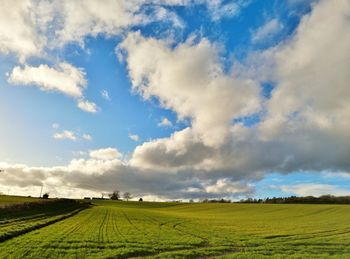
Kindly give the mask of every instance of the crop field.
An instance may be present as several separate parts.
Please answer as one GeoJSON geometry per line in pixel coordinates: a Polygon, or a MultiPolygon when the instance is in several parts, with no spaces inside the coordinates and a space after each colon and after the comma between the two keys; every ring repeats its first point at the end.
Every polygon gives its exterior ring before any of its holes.
{"type": "Polygon", "coordinates": [[[0,195],[0,207],[2,207],[13,204],[28,202],[31,202],[41,200],[38,198],[27,197],[19,196],[14,196],[4,195],[0,195]]]}
{"type": "MultiPolygon", "coordinates": [[[[139,257],[162,258],[259,258],[273,256],[277,258],[293,257],[298,258],[350,258],[350,206],[344,205],[289,205],[255,204],[203,204],[132,202],[102,201],[94,201],[92,206],[76,213],[72,216],[48,225],[9,239],[0,243],[0,258],[122,258],[139,257]]],[[[6,221],[0,219],[0,233],[8,227],[6,221]]],[[[31,224],[31,218],[21,220],[19,225],[31,224]]],[[[16,228],[17,224],[12,224],[12,230],[16,228]]]]}

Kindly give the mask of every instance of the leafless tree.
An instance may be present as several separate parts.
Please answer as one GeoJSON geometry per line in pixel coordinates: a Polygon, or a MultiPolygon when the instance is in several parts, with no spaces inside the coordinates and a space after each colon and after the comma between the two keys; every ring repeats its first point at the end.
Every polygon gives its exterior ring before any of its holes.
{"type": "Polygon", "coordinates": [[[132,198],[131,194],[128,192],[126,192],[123,194],[123,198],[127,200],[125,201],[127,201],[132,198]]]}

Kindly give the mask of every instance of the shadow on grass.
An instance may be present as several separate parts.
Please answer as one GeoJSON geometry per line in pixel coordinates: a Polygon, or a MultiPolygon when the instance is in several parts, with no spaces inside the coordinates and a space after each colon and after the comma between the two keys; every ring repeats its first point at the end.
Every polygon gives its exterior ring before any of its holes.
{"type": "Polygon", "coordinates": [[[70,217],[91,206],[91,203],[67,199],[56,199],[52,200],[45,200],[37,202],[29,202],[18,204],[13,204],[0,208],[0,243],[10,239],[32,231],[52,224],[70,217]],[[12,225],[11,231],[1,233],[1,228],[5,228],[12,225]],[[34,220],[35,220],[35,224],[27,224],[25,223],[34,220]],[[17,227],[18,222],[22,223],[17,227]]]}

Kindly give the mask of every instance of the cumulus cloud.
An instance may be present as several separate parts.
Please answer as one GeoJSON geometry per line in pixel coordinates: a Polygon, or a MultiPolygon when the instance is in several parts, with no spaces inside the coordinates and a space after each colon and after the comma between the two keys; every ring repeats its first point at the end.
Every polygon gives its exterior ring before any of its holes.
{"type": "Polygon", "coordinates": [[[30,0],[16,1],[4,0],[0,12],[0,53],[15,53],[23,63],[28,57],[42,55],[46,48],[52,48],[61,47],[70,42],[77,42],[84,46],[84,38],[87,36],[96,36],[102,34],[106,36],[118,35],[124,30],[137,25],[145,25],[155,21],[168,21],[175,26],[182,26],[180,19],[176,14],[167,8],[162,7],[191,4],[189,1],[156,1],[137,0],[132,2],[125,0],[107,0],[102,4],[98,1],[94,0],[82,1],[83,0],[73,1],[66,0],[42,1],[30,0]]]}
{"type": "Polygon", "coordinates": [[[260,114],[260,122],[252,127],[247,127],[240,123],[231,124],[232,119],[244,114],[244,110],[256,111],[259,103],[258,91],[254,90],[254,83],[245,85],[245,91],[241,91],[242,78],[223,74],[213,52],[214,46],[202,40],[195,44],[187,42],[171,48],[163,41],[147,39],[136,33],[129,35],[120,47],[126,49],[130,77],[135,91],[142,95],[146,100],[153,96],[159,99],[162,106],[174,110],[180,118],[191,118],[192,127],[174,133],[168,138],[157,139],[144,143],[136,148],[130,160],[131,165],[149,170],[164,171],[171,173],[183,171],[211,179],[218,177],[222,178],[259,180],[267,173],[272,172],[289,173],[299,171],[347,171],[350,165],[347,155],[350,149],[349,132],[349,122],[343,119],[349,116],[348,106],[350,93],[348,90],[349,74],[347,70],[350,61],[344,58],[350,47],[349,33],[350,25],[346,14],[350,13],[350,2],[341,0],[336,6],[332,1],[321,1],[313,6],[312,12],[303,18],[294,36],[289,40],[260,54],[271,61],[273,71],[268,71],[268,76],[272,74],[276,85],[270,98],[263,102],[265,112],[260,114]],[[254,100],[253,106],[233,106],[236,99],[254,100]],[[152,60],[152,64],[144,63],[137,65],[140,60],[152,60]],[[191,55],[182,55],[187,49],[191,49],[191,55]],[[220,91],[226,93],[220,98],[215,97],[220,91]],[[230,83],[221,85],[223,78],[230,83]],[[172,59],[173,52],[180,59],[172,59]],[[210,99],[206,95],[206,91],[211,92],[210,99]],[[147,57],[148,53],[152,53],[152,59],[147,57]],[[331,9],[333,16],[327,15],[331,9]],[[196,85],[200,85],[198,93],[196,85]],[[230,100],[225,102],[227,95],[230,100]]]}
{"type": "Polygon", "coordinates": [[[8,82],[12,84],[25,85],[34,85],[38,86],[41,90],[48,91],[57,91],[73,97],[81,97],[86,86],[87,82],[85,78],[86,74],[82,68],[77,68],[72,65],[68,63],[63,62],[58,64],[57,67],[50,67],[45,64],[40,65],[36,67],[26,65],[23,67],[18,66],[14,67],[10,74],[9,73],[8,82]]]}
{"type": "Polygon", "coordinates": [[[98,109],[97,105],[93,102],[88,101],[83,99],[79,99],[81,100],[78,100],[78,106],[81,110],[91,113],[95,113],[99,110],[98,109]]]}
{"type": "Polygon", "coordinates": [[[215,188],[215,186],[221,186],[222,182],[213,181],[200,179],[194,176],[190,176],[184,172],[180,172],[172,176],[170,181],[168,174],[160,174],[157,172],[140,170],[139,168],[126,165],[120,158],[118,151],[112,148],[90,151],[90,157],[86,159],[73,159],[68,165],[52,167],[32,167],[24,165],[13,165],[2,163],[0,165],[4,170],[0,177],[0,191],[7,191],[6,186],[12,186],[12,189],[16,189],[17,194],[26,194],[35,192],[38,186],[44,186],[47,191],[62,197],[62,190],[70,190],[63,196],[74,197],[90,196],[100,192],[112,191],[116,188],[122,191],[130,191],[133,195],[142,197],[147,196],[158,197],[158,199],[206,198],[231,197],[245,196],[250,194],[255,190],[251,185],[240,182],[235,183],[228,180],[224,180],[225,186],[231,187],[225,191],[219,191],[219,187],[215,188]]]}
{"type": "Polygon", "coordinates": [[[201,139],[208,145],[215,145],[222,144],[229,133],[229,125],[231,120],[237,117],[246,116],[258,111],[260,106],[259,94],[260,90],[257,84],[253,81],[229,75],[223,72],[223,68],[219,58],[218,48],[205,39],[196,44],[192,39],[173,48],[170,47],[169,42],[150,38],[145,38],[137,32],[129,34],[123,42],[119,45],[119,49],[127,52],[126,58],[133,89],[142,95],[145,100],[156,97],[164,108],[171,109],[177,113],[180,119],[190,118],[194,129],[201,139]]]}
{"type": "Polygon", "coordinates": [[[84,100],[83,93],[87,85],[86,74],[83,68],[77,68],[70,64],[65,62],[63,62],[54,67],[50,67],[46,64],[42,64],[36,67],[34,66],[24,65],[23,67],[17,66],[8,74],[8,82],[15,85],[20,85],[27,86],[34,85],[45,91],[56,91],[78,99],[78,104],[77,105],[81,110],[92,113],[97,113],[97,105],[91,101],[84,100]]]}
{"type": "Polygon", "coordinates": [[[8,54],[9,53],[16,53],[22,63],[27,57],[35,55],[40,55],[43,47],[46,43],[46,37],[40,34],[36,27],[36,21],[34,13],[33,15],[32,2],[28,0],[19,1],[5,0],[1,2],[0,17],[0,53],[8,54]]]}
{"type": "Polygon", "coordinates": [[[91,152],[89,154],[91,158],[105,160],[111,160],[121,158],[122,155],[117,149],[113,148],[103,148],[101,149],[89,151],[91,152]]]}
{"type": "Polygon", "coordinates": [[[108,37],[120,35],[125,31],[135,26],[143,26],[155,22],[169,23],[172,27],[184,28],[184,23],[172,8],[175,6],[185,6],[206,5],[209,13],[214,20],[237,15],[241,9],[245,7],[250,1],[233,1],[229,3],[219,0],[214,1],[202,0],[137,0],[133,1],[123,0],[105,0],[102,5],[98,0],[78,0],[74,1],[66,0],[56,0],[50,1],[38,0],[27,0],[19,1],[3,0],[0,12],[0,52],[5,54],[14,53],[19,57],[22,63],[30,56],[34,56],[43,55],[46,50],[64,46],[69,43],[76,42],[83,46],[85,37],[90,36],[94,37],[101,35],[108,37]]]}
{"type": "MultiPolygon", "coordinates": [[[[348,156],[350,148],[350,123],[346,118],[350,117],[349,101],[350,95],[348,84],[350,80],[348,70],[350,66],[347,56],[350,49],[350,3],[346,0],[323,0],[314,4],[311,13],[304,16],[294,34],[287,40],[261,53],[257,53],[256,57],[264,59],[267,63],[242,64],[239,70],[234,67],[226,72],[220,58],[220,47],[203,38],[199,40],[191,38],[184,42],[175,44],[166,40],[144,37],[139,32],[128,33],[117,49],[124,53],[133,90],[146,100],[157,98],[163,108],[172,109],[180,119],[189,119],[191,126],[175,132],[169,137],[151,140],[138,145],[127,159],[115,149],[92,150],[88,159],[74,159],[66,166],[41,168],[6,164],[2,165],[6,172],[0,176],[0,184],[11,184],[22,187],[52,182],[88,190],[112,190],[120,186],[133,193],[175,198],[214,197],[248,195],[254,192],[253,182],[263,178],[269,172],[289,173],[298,171],[329,172],[348,172],[350,167],[348,156]],[[271,98],[261,98],[260,78],[272,80],[276,85],[271,94],[271,98]],[[257,125],[247,126],[238,119],[258,114],[259,118],[257,125]],[[251,74],[261,70],[264,75],[248,78],[251,74]],[[244,68],[250,73],[241,73],[244,68]]],[[[304,184],[293,186],[282,186],[286,191],[302,195],[335,194],[346,194],[342,188],[321,184],[304,184]]]]}
{"type": "Polygon", "coordinates": [[[172,127],[173,124],[172,123],[168,118],[164,117],[163,117],[161,121],[156,125],[159,127],[172,127]]]}

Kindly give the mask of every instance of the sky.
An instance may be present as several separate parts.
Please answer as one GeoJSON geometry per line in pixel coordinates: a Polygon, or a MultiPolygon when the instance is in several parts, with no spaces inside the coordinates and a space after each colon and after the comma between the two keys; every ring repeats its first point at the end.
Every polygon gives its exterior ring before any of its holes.
{"type": "Polygon", "coordinates": [[[38,196],[42,187],[52,197],[67,197],[100,196],[102,192],[117,190],[150,200],[199,199],[227,198],[235,200],[248,197],[263,198],[275,196],[350,195],[350,72],[350,0],[344,0],[230,0],[85,0],[0,0],[0,169],[0,193],[38,196]]]}

